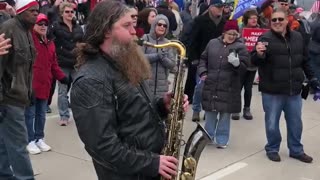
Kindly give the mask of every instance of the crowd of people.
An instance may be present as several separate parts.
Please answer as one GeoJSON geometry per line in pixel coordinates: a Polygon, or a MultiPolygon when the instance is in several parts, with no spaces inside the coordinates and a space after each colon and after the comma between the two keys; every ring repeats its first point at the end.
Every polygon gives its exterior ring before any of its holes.
{"type": "Polygon", "coordinates": [[[176,67],[176,50],[170,47],[156,48],[144,46],[140,47],[134,42],[138,38],[153,44],[164,44],[173,39],[179,39],[186,47],[188,58],[187,64],[188,72],[185,88],[184,111],[192,103],[192,121],[200,122],[200,111],[205,110],[205,127],[212,141],[219,149],[228,148],[231,119],[239,120],[242,109],[244,119],[251,120],[255,118],[250,110],[253,82],[258,70],[259,74],[259,89],[262,94],[262,103],[265,114],[265,121],[267,141],[265,148],[267,157],[273,161],[282,161],[278,153],[281,141],[279,126],[280,115],[284,112],[287,125],[289,156],[310,164],[314,159],[305,153],[301,142],[302,126],[302,100],[312,91],[315,100],[320,99],[320,23],[320,14],[315,14],[311,20],[301,16],[301,8],[295,6],[286,0],[268,0],[260,7],[253,6],[243,14],[242,23],[230,19],[233,7],[218,0],[199,1],[197,5],[192,2],[186,2],[184,7],[173,1],[160,1],[157,5],[152,1],[124,1],[106,0],[101,2],[90,12],[88,2],[68,1],[1,0],[0,16],[0,178],[35,179],[29,155],[48,151],[52,148],[44,141],[46,114],[51,112],[50,106],[56,83],[58,86],[58,109],[60,117],[58,122],[59,126],[67,126],[71,118],[70,113],[71,109],[80,137],[91,157],[99,179],[158,179],[162,176],[168,179],[177,174],[178,158],[160,154],[166,140],[166,118],[170,110],[169,75],[176,67]],[[249,51],[241,35],[244,28],[262,28],[270,29],[259,38],[253,50],[249,51]],[[242,107],[241,89],[244,89],[244,102],[242,107]]]}

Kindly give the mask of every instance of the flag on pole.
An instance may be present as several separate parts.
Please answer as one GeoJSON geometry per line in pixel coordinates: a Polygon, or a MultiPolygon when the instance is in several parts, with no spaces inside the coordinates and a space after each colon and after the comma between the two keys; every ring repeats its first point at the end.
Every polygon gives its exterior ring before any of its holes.
{"type": "Polygon", "coordinates": [[[240,18],[244,13],[247,9],[251,8],[252,6],[261,7],[261,5],[267,0],[235,0],[234,3],[234,9],[233,13],[231,17],[232,20],[236,20],[240,18]]]}
{"type": "Polygon", "coordinates": [[[319,12],[320,4],[320,0],[317,0],[317,2],[316,0],[310,10],[312,13],[318,13],[319,12]]]}

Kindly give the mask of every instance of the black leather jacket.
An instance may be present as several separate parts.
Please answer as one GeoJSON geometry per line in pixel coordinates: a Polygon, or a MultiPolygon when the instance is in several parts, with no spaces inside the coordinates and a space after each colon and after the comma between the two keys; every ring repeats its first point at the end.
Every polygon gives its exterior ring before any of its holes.
{"type": "Polygon", "coordinates": [[[82,65],[77,74],[71,92],[71,106],[80,138],[85,143],[85,148],[92,158],[99,180],[146,180],[157,179],[159,164],[159,155],[164,143],[164,137],[163,124],[161,119],[167,115],[164,105],[163,99],[151,100],[149,90],[146,84],[142,83],[139,87],[131,86],[118,70],[113,60],[105,55],[100,54],[94,57],[90,57],[86,64],[82,65]]]}

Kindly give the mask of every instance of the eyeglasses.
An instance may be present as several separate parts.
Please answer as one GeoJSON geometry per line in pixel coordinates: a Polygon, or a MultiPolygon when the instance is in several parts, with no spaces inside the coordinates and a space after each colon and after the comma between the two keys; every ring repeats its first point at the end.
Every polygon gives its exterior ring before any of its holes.
{"type": "Polygon", "coordinates": [[[158,23],[157,22],[157,26],[161,27],[159,26],[161,26],[165,28],[167,28],[167,25],[166,24],[158,23]]]}
{"type": "Polygon", "coordinates": [[[281,6],[288,6],[290,4],[286,3],[280,3],[281,6]]]}
{"type": "Polygon", "coordinates": [[[131,18],[138,18],[138,15],[131,15],[131,18]]]}
{"type": "Polygon", "coordinates": [[[230,36],[238,37],[240,35],[237,33],[225,33],[230,36]]]}
{"type": "Polygon", "coordinates": [[[75,12],[71,10],[72,11],[67,10],[63,11],[68,14],[71,13],[73,14],[75,12]]]}
{"type": "Polygon", "coordinates": [[[46,26],[47,28],[48,24],[49,23],[37,23],[38,26],[46,26]]]}
{"type": "Polygon", "coordinates": [[[274,22],[278,22],[276,21],[280,22],[284,21],[284,18],[280,18],[282,17],[278,18],[272,18],[271,21],[274,22]]]}

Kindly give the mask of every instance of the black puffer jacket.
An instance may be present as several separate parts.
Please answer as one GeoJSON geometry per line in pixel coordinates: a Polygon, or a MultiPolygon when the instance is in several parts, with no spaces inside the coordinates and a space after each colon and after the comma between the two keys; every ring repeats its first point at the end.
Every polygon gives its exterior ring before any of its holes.
{"type": "Polygon", "coordinates": [[[111,58],[106,56],[99,55],[95,57],[90,57],[90,61],[83,65],[78,72],[71,91],[71,106],[80,138],[84,142],[86,150],[92,156],[93,160],[99,180],[146,180],[157,179],[159,164],[159,154],[163,146],[164,140],[164,135],[161,117],[165,117],[167,113],[164,106],[163,100],[159,99],[154,101],[150,99],[150,94],[147,83],[144,83],[138,87],[133,86],[120,74],[111,58]]]}
{"type": "Polygon", "coordinates": [[[252,56],[251,60],[253,64],[257,65],[259,68],[259,73],[260,79],[259,86],[259,90],[264,93],[275,94],[292,95],[296,95],[300,93],[302,88],[302,84],[305,78],[304,72],[308,79],[312,79],[314,76],[313,72],[308,61],[307,48],[303,43],[303,39],[300,33],[295,31],[290,31],[288,28],[288,32],[285,37],[271,30],[271,31],[265,33],[259,37],[258,42],[268,42],[267,50],[264,56],[260,57],[254,49],[252,52],[252,56]]]}
{"type": "Polygon", "coordinates": [[[83,37],[83,31],[81,27],[74,22],[73,25],[72,32],[70,32],[69,27],[61,20],[54,22],[52,26],[52,31],[53,35],[55,38],[56,51],[58,58],[58,63],[60,67],[65,68],[73,68],[73,65],[74,67],[76,61],[73,52],[72,52],[75,47],[77,42],[81,42],[83,37]]]}
{"type": "Polygon", "coordinates": [[[228,45],[223,42],[222,37],[219,37],[210,41],[201,56],[200,61],[198,68],[198,72],[200,76],[207,74],[202,93],[202,105],[204,110],[209,111],[227,113],[237,113],[241,111],[241,94],[240,73],[245,70],[248,63],[249,58],[249,54],[243,42],[239,38],[233,43],[228,45]],[[228,62],[228,55],[231,50],[235,51],[238,55],[240,60],[240,67],[235,67],[228,62]]]}
{"type": "Polygon", "coordinates": [[[192,31],[190,39],[191,39],[190,50],[188,55],[189,57],[188,59],[192,61],[197,60],[200,58],[201,54],[204,50],[211,39],[217,38],[222,35],[223,30],[225,22],[224,18],[223,20],[222,18],[221,22],[217,25],[210,19],[209,14],[208,12],[195,18],[193,23],[192,26],[192,31]]]}

